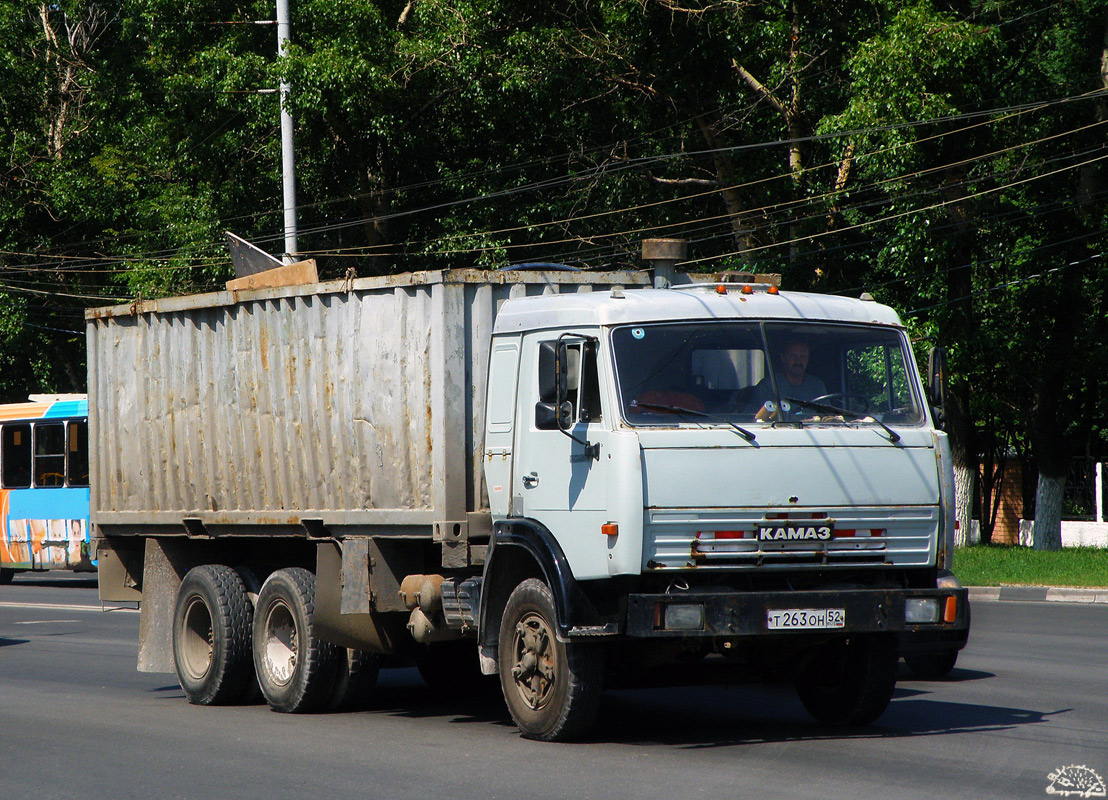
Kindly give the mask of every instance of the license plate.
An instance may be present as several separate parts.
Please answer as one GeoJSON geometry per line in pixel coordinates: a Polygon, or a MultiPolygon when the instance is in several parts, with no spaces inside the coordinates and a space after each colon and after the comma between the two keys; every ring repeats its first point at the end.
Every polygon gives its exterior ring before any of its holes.
{"type": "Polygon", "coordinates": [[[845,624],[845,609],[839,608],[824,608],[822,609],[784,609],[767,611],[767,629],[772,630],[796,630],[829,629],[843,628],[845,624]]]}

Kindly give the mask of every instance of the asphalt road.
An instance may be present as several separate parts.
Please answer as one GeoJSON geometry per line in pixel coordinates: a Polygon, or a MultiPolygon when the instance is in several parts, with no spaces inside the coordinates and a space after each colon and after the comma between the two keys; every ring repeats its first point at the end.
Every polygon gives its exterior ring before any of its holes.
{"type": "Polygon", "coordinates": [[[1108,777],[1108,604],[991,601],[975,602],[971,642],[949,680],[917,681],[905,670],[890,708],[874,726],[843,730],[813,723],[787,687],[748,686],[608,692],[596,733],[585,743],[560,746],[521,740],[498,698],[441,699],[425,687],[414,670],[386,671],[369,711],[297,717],[275,714],[263,705],[228,708],[190,707],[173,677],[135,672],[138,613],[100,610],[92,579],[22,576],[0,590],[0,797],[189,798],[435,798],[738,798],[1043,798],[1059,771],[1108,777]]]}

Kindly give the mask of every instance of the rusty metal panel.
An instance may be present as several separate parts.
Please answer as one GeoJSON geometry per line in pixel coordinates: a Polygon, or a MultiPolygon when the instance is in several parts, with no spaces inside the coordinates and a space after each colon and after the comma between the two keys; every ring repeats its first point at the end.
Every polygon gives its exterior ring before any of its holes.
{"type": "Polygon", "coordinates": [[[295,527],[307,516],[330,526],[385,526],[430,534],[430,524],[488,508],[480,460],[488,345],[496,312],[509,296],[645,284],[641,273],[509,273],[457,270],[147,301],[87,311],[93,522],[105,533],[171,527],[184,534],[183,519],[195,518],[214,535],[234,534],[244,526],[295,527]]]}

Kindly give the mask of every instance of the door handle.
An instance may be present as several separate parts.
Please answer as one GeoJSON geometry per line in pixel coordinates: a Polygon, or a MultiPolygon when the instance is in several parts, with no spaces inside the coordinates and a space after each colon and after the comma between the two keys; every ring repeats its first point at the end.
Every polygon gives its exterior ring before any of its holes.
{"type": "Polygon", "coordinates": [[[537,485],[539,480],[537,472],[532,472],[523,476],[522,479],[523,485],[527,488],[532,488],[537,485]]]}

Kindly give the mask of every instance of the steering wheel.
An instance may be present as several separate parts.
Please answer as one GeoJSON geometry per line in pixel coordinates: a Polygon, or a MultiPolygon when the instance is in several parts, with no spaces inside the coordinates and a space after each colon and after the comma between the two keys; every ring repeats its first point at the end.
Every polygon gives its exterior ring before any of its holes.
{"type": "Polygon", "coordinates": [[[820,403],[829,401],[834,398],[840,398],[844,402],[835,405],[841,405],[847,410],[854,411],[849,407],[851,400],[859,400],[864,414],[870,412],[870,404],[865,395],[857,393],[834,392],[822,395],[813,399],[812,402],[820,403]]]}

